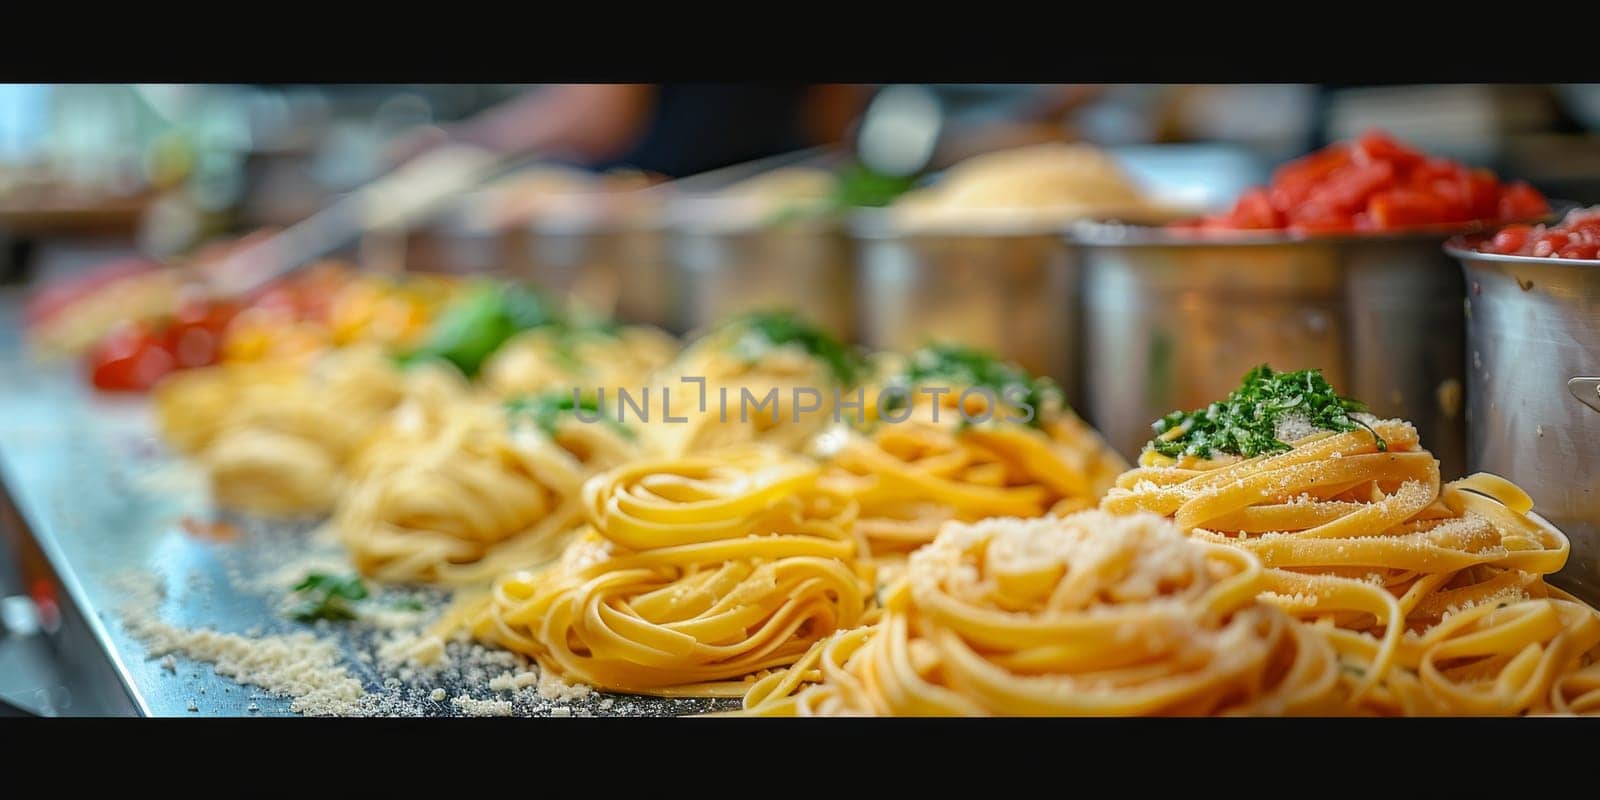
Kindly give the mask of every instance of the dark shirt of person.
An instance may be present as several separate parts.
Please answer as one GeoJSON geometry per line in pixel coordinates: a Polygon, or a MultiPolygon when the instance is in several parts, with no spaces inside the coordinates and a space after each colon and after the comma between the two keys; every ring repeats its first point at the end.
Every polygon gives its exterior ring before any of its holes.
{"type": "Polygon", "coordinates": [[[608,163],[595,165],[599,168],[626,166],[677,178],[800,149],[808,145],[803,134],[803,105],[807,91],[805,85],[745,84],[662,84],[658,88],[650,121],[641,139],[626,153],[608,163]]]}

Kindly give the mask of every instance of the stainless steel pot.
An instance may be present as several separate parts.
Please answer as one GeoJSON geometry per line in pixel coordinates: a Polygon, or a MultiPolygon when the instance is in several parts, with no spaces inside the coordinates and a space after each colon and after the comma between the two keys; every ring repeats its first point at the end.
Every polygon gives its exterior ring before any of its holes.
{"type": "Polygon", "coordinates": [[[854,225],[860,264],[860,341],[868,347],[906,351],[934,340],[951,340],[990,350],[1037,375],[1050,376],[1062,386],[1069,402],[1078,405],[1078,269],[1074,254],[1057,232],[974,233],[899,231],[870,218],[854,225]]]}
{"type": "Polygon", "coordinates": [[[364,268],[392,272],[405,271],[514,278],[526,272],[526,237],[522,231],[486,222],[469,202],[469,195],[412,224],[372,230],[361,238],[359,258],[364,268]]]}
{"type": "Polygon", "coordinates": [[[533,285],[597,311],[612,314],[625,321],[657,325],[677,332],[680,328],[674,284],[667,273],[663,231],[597,221],[581,223],[540,221],[525,229],[526,267],[523,275],[533,285]]]}
{"type": "Polygon", "coordinates": [[[776,224],[724,224],[717,211],[727,205],[719,199],[708,197],[681,200],[671,218],[671,230],[667,237],[672,279],[666,283],[674,289],[678,330],[702,329],[734,314],[758,310],[789,309],[798,312],[841,339],[855,338],[855,263],[845,234],[835,220],[819,219],[776,224]]]}
{"type": "Polygon", "coordinates": [[[1319,368],[1339,392],[1364,400],[1378,416],[1406,418],[1417,425],[1423,443],[1440,461],[1443,476],[1456,477],[1464,471],[1465,428],[1462,407],[1464,356],[1461,274],[1439,247],[1445,236],[1434,232],[1383,236],[1294,238],[1278,234],[1211,239],[1122,226],[1084,225],[1071,236],[1080,245],[1084,269],[1085,413],[1113,446],[1132,459],[1151,436],[1150,423],[1172,410],[1200,408],[1226,395],[1249,369],[1264,362],[1279,370],[1319,368]]]}
{"type": "Polygon", "coordinates": [[[450,224],[430,224],[404,232],[402,259],[406,271],[430,272],[451,274],[516,277],[526,271],[526,237],[518,230],[498,230],[477,226],[450,224]]]}
{"type": "Polygon", "coordinates": [[[1600,602],[1600,454],[1594,447],[1600,440],[1600,271],[1600,262],[1494,255],[1474,252],[1462,241],[1454,241],[1445,249],[1461,262],[1467,284],[1468,422],[1468,464],[1471,470],[1497,473],[1524,488],[1534,500],[1535,510],[1570,536],[1571,558],[1556,582],[1591,602],[1600,602]]]}

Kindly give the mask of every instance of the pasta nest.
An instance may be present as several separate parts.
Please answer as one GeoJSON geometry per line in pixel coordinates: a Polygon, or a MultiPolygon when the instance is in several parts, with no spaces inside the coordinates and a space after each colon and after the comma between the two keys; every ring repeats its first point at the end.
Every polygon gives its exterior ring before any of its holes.
{"type": "Polygon", "coordinates": [[[606,426],[565,421],[552,437],[530,425],[516,425],[495,405],[459,402],[433,420],[424,411],[405,408],[362,455],[353,484],[340,502],[332,523],[361,572],[385,581],[463,583],[485,581],[509,569],[535,565],[553,558],[582,518],[580,490],[585,477],[633,456],[632,444],[606,426]]]}
{"type": "Polygon", "coordinates": [[[816,488],[817,467],[806,460],[771,448],[751,447],[709,457],[639,460],[590,479],[582,494],[589,527],[550,569],[512,573],[497,582],[489,606],[473,625],[477,636],[530,656],[565,679],[617,691],[663,695],[737,696],[745,692],[744,676],[791,663],[822,638],[860,622],[872,597],[871,574],[853,561],[860,549],[851,531],[855,508],[845,499],[816,488]]]}
{"type": "Polygon", "coordinates": [[[947,525],[933,543],[911,555],[904,579],[891,591],[879,624],[842,633],[817,647],[791,670],[762,678],[745,698],[748,710],[768,714],[935,715],[1177,715],[1318,713],[1337,701],[1338,667],[1329,643],[1276,608],[1255,600],[1264,576],[1259,560],[1237,549],[1186,539],[1171,522],[1151,514],[1120,517],[1094,510],[1032,520],[1005,518],[947,525]]]}
{"type": "Polygon", "coordinates": [[[645,386],[651,375],[674,358],[678,350],[677,340],[664,332],[647,326],[628,326],[613,334],[601,331],[576,333],[544,328],[523,332],[505,343],[485,364],[483,380],[490,392],[502,398],[576,388],[586,391],[605,387],[610,395],[620,387],[637,390],[645,386]]]}
{"type": "Polygon", "coordinates": [[[348,466],[388,415],[408,397],[437,406],[466,391],[466,383],[456,374],[427,365],[402,374],[375,350],[358,348],[327,353],[307,369],[273,364],[230,364],[177,373],[157,388],[154,405],[164,438],[180,451],[193,454],[209,475],[216,500],[224,507],[271,516],[298,516],[325,513],[335,506],[348,466]]]}
{"type": "MultiPolygon", "coordinates": [[[[716,331],[687,348],[680,357],[659,372],[654,384],[670,391],[670,411],[675,421],[646,427],[645,434],[653,452],[667,456],[697,453],[728,447],[770,445],[799,453],[811,439],[835,421],[836,394],[842,391],[826,364],[796,345],[775,346],[758,356],[746,358],[736,353],[735,331],[716,331]],[[704,404],[699,383],[679,380],[683,378],[704,379],[704,404]]],[[[652,410],[665,416],[660,403],[652,410]]]]}
{"type": "Polygon", "coordinates": [[[1139,467],[1121,476],[1101,507],[1115,513],[1151,512],[1169,517],[1198,540],[1229,545],[1257,556],[1267,567],[1264,597],[1300,618],[1317,622],[1338,649],[1353,711],[1388,714],[1512,714],[1596,706],[1592,669],[1582,677],[1570,677],[1600,657],[1600,614],[1544,582],[1543,576],[1561,570],[1570,554],[1567,537],[1531,512],[1532,501],[1521,489],[1494,475],[1479,474],[1441,485],[1437,460],[1420,446],[1415,428],[1402,420],[1371,420],[1372,431],[1320,432],[1298,439],[1287,452],[1249,458],[1173,459],[1146,452],[1139,467]]]}
{"type": "Polygon", "coordinates": [[[874,556],[900,556],[933,540],[944,521],[975,521],[989,517],[1035,517],[1050,513],[1061,515],[1094,507],[1128,464],[1070,410],[1039,411],[1046,416],[1038,428],[997,420],[974,425],[966,425],[950,394],[942,394],[940,403],[916,403],[905,422],[878,424],[866,434],[842,427],[825,435],[838,441],[818,443],[831,454],[823,484],[854,498],[861,508],[857,529],[870,544],[874,556]]]}

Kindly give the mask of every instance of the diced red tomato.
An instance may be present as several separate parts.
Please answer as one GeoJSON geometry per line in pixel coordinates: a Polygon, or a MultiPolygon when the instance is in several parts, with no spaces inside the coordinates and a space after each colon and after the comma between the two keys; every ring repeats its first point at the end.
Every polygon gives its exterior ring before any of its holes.
{"type": "Polygon", "coordinates": [[[1366,207],[1368,199],[1372,194],[1394,182],[1396,169],[1386,161],[1364,164],[1352,164],[1342,168],[1327,176],[1326,180],[1312,191],[1306,199],[1306,204],[1320,206],[1348,217],[1351,213],[1366,207]]]}
{"type": "Polygon", "coordinates": [[[239,310],[237,304],[225,301],[213,301],[203,298],[186,298],[180,305],[171,323],[164,331],[165,346],[173,355],[178,367],[187,368],[211,365],[218,361],[223,340],[229,324],[239,310]]]}
{"type": "Polygon", "coordinates": [[[1384,132],[1378,131],[1369,131],[1361,136],[1357,141],[1355,149],[1359,158],[1363,157],[1368,160],[1389,163],[1398,170],[1410,169],[1426,160],[1426,155],[1405,146],[1384,132]]]}
{"type": "Polygon", "coordinates": [[[1284,221],[1283,217],[1273,206],[1265,191],[1259,190],[1248,191],[1239,198],[1231,215],[1236,227],[1242,229],[1271,229],[1283,227],[1284,221]]]}
{"type": "MultiPolygon", "coordinates": [[[[1500,214],[1498,206],[1501,190],[1500,182],[1491,171],[1483,169],[1469,170],[1461,179],[1464,186],[1468,207],[1466,219],[1473,220],[1484,220],[1500,218],[1515,219],[1500,214]]],[[[1544,207],[1545,211],[1531,216],[1539,216],[1548,212],[1548,206],[1541,195],[1537,197],[1540,205],[1544,207]]]]}
{"type": "Polygon", "coordinates": [[[1346,232],[1355,230],[1354,218],[1346,212],[1324,205],[1307,203],[1291,210],[1289,216],[1290,225],[1297,230],[1309,232],[1326,233],[1346,232]]]}
{"type": "Polygon", "coordinates": [[[1502,192],[1498,202],[1499,218],[1509,220],[1523,220],[1539,218],[1550,213],[1549,205],[1543,196],[1527,184],[1518,182],[1511,185],[1502,192]]]}
{"type": "Polygon", "coordinates": [[[1367,205],[1367,212],[1377,229],[1392,229],[1434,224],[1448,219],[1448,209],[1446,201],[1430,193],[1406,189],[1391,189],[1373,196],[1367,205]]]}
{"type": "Polygon", "coordinates": [[[88,353],[88,363],[93,385],[99,389],[110,391],[145,391],[176,368],[176,361],[162,337],[145,324],[130,322],[118,326],[88,353]]]}
{"type": "Polygon", "coordinates": [[[1350,147],[1342,144],[1334,145],[1278,168],[1273,175],[1269,191],[1275,207],[1281,210],[1286,210],[1304,201],[1317,186],[1331,174],[1351,163],[1350,147]]]}
{"type": "Polygon", "coordinates": [[[1508,226],[1486,240],[1481,240],[1477,246],[1480,251],[1508,255],[1594,260],[1600,257],[1600,206],[1586,209],[1578,209],[1568,213],[1561,223],[1553,226],[1520,224],[1508,226]]]}
{"type": "Polygon", "coordinates": [[[1512,225],[1496,233],[1491,242],[1492,252],[1510,254],[1520,252],[1534,231],[1531,225],[1512,225]]]}
{"type": "Polygon", "coordinates": [[[1185,223],[1182,227],[1213,230],[1282,229],[1304,232],[1378,231],[1476,221],[1531,220],[1549,213],[1545,198],[1526,184],[1503,185],[1489,170],[1472,169],[1448,159],[1430,157],[1379,131],[1371,131],[1352,142],[1337,143],[1276,169],[1269,186],[1248,191],[1229,212],[1185,223]]]}

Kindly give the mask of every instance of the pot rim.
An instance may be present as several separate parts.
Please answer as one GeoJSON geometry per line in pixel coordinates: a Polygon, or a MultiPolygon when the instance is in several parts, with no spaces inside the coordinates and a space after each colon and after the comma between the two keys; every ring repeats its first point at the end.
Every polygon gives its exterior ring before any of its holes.
{"type": "Polygon", "coordinates": [[[850,210],[844,219],[849,232],[855,239],[876,240],[974,238],[1013,239],[1045,237],[1059,238],[1070,234],[1074,226],[1088,222],[1142,226],[1137,222],[1113,223],[1108,221],[1119,219],[1177,219],[1196,210],[1151,203],[1143,206],[1123,208],[1106,207],[1095,212],[1093,217],[1076,216],[1051,219],[1021,215],[1008,221],[1003,213],[986,220],[981,210],[970,220],[953,220],[924,224],[907,224],[895,221],[893,206],[877,208],[864,207],[850,210]]]}
{"type": "MultiPolygon", "coordinates": [[[[1064,235],[1074,245],[1102,248],[1137,247],[1251,247],[1295,245],[1342,245],[1443,242],[1449,239],[1487,232],[1511,224],[1528,223],[1528,220],[1481,220],[1465,223],[1451,223],[1375,232],[1305,233],[1280,230],[1252,231],[1185,231],[1158,227],[1085,221],[1075,224],[1064,235]]],[[[1548,216],[1532,222],[1547,221],[1548,216]]]]}
{"type": "Polygon", "coordinates": [[[1588,269],[1600,268],[1600,259],[1582,259],[1513,255],[1482,252],[1473,248],[1463,235],[1448,240],[1444,246],[1444,251],[1464,263],[1481,262],[1533,265],[1540,265],[1588,269]]]}

